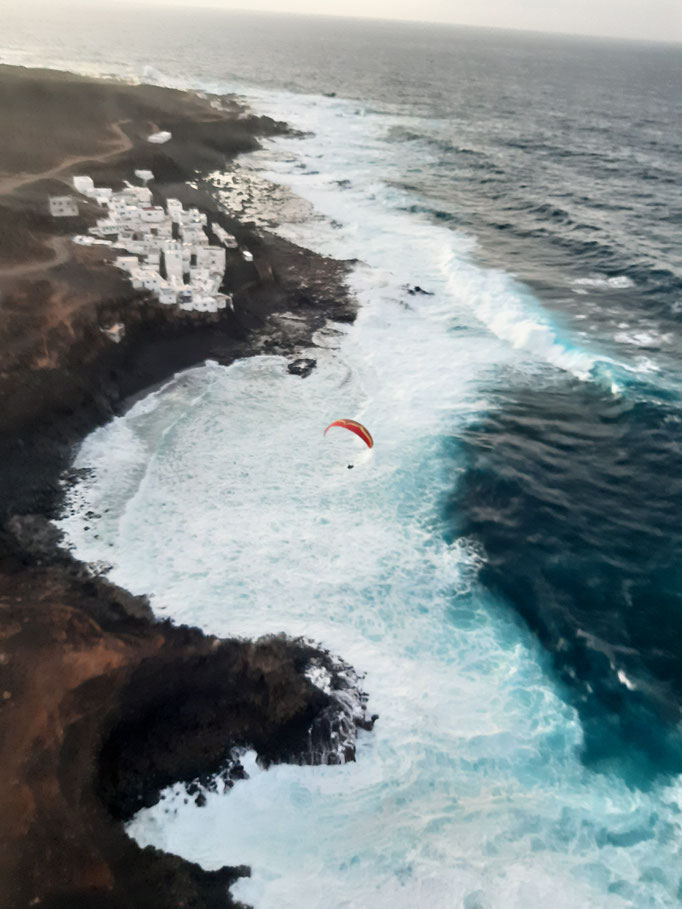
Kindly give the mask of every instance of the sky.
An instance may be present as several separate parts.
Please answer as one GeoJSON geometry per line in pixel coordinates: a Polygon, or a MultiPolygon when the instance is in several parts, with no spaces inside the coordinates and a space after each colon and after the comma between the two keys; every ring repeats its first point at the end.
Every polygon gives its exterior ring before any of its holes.
{"type": "Polygon", "coordinates": [[[134,0],[149,5],[208,6],[229,9],[398,19],[566,33],[682,42],[682,0],[134,0]]]}

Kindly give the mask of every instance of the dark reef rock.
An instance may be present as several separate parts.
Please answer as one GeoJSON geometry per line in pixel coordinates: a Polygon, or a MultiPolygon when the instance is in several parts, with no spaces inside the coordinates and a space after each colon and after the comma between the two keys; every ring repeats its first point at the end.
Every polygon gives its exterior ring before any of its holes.
{"type": "Polygon", "coordinates": [[[156,803],[163,788],[178,781],[190,784],[189,792],[196,800],[219,773],[232,782],[245,776],[234,749],[255,748],[264,767],[274,762],[337,763],[353,758],[357,728],[371,728],[359,682],[351,668],[308,643],[275,636],[251,642],[216,639],[194,629],[132,617],[137,604],[120,604],[128,595],[97,577],[84,584],[75,562],[71,578],[63,566],[33,567],[5,578],[0,597],[4,630],[9,631],[0,650],[0,728],[0,767],[13,784],[0,790],[0,810],[4,819],[0,836],[0,882],[6,906],[161,907],[231,905],[226,887],[246,869],[225,869],[211,874],[178,858],[139,847],[127,837],[121,825],[139,809],[156,803]]]}
{"type": "Polygon", "coordinates": [[[316,360],[312,358],[298,358],[288,364],[288,372],[291,374],[297,375],[303,378],[307,377],[312,372],[316,365],[316,360]]]}

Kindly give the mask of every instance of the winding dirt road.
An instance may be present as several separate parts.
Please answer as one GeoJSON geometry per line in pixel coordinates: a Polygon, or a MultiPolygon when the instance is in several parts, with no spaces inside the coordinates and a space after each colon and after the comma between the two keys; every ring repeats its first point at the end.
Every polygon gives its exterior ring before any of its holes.
{"type": "Polygon", "coordinates": [[[131,121],[127,119],[111,124],[111,130],[115,132],[118,137],[112,141],[116,144],[103,153],[92,155],[72,156],[62,160],[58,165],[50,169],[37,173],[22,173],[0,178],[0,195],[6,195],[24,186],[42,179],[57,177],[66,169],[80,163],[95,161],[102,161],[129,150],[133,143],[121,128],[121,124],[131,121]]]}
{"type": "Polygon", "coordinates": [[[46,271],[70,260],[72,242],[70,237],[51,237],[45,239],[45,245],[50,247],[54,253],[54,258],[47,260],[42,260],[8,266],[0,267],[0,279],[7,278],[22,278],[33,273],[46,271]]]}

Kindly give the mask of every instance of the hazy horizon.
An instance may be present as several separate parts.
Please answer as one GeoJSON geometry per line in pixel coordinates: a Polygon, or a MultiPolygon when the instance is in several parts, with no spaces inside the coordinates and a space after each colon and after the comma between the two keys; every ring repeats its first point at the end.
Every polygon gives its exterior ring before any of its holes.
{"type": "MultiPolygon", "coordinates": [[[[461,0],[457,3],[449,0],[329,0],[324,5],[311,0],[259,0],[246,4],[237,0],[125,0],[123,5],[157,7],[208,8],[247,13],[307,15],[325,17],[355,18],[502,29],[578,36],[682,43],[682,3],[678,0],[557,0],[550,6],[539,0],[520,0],[512,6],[505,0],[461,0]]],[[[79,5],[79,0],[48,4],[51,10],[79,5]]],[[[84,4],[89,8],[111,6],[110,0],[97,0],[84,4]]],[[[45,5],[43,0],[37,0],[38,5],[45,5]]]]}

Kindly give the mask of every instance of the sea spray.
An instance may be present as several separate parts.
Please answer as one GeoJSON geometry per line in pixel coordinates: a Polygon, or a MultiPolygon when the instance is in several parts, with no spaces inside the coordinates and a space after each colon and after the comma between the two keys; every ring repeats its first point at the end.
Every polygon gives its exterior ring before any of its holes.
{"type": "MultiPolygon", "coordinates": [[[[622,394],[601,336],[577,333],[508,272],[481,268],[473,241],[414,208],[405,174],[437,162],[385,141],[402,112],[358,102],[265,90],[253,92],[254,105],[314,134],[304,139],[283,139],[248,161],[263,177],[286,185],[313,204],[323,219],[281,225],[282,233],[320,251],[361,260],[350,281],[362,307],[356,325],[318,333],[317,368],[305,380],[292,376],[278,357],[192,371],[167,387],[150,415],[135,410],[88,440],[77,462],[96,471],[74,494],[75,514],[64,525],[82,558],[108,558],[117,581],[152,596],[156,612],[227,635],[281,630],[318,639],[366,675],[363,684],[381,718],[372,734],[360,734],[357,763],[336,767],[277,767],[261,772],[252,753],[243,756],[250,776],[226,794],[211,794],[203,810],[177,803],[173,818],[156,808],[137,816],[129,831],[139,839],[199,861],[206,867],[249,861],[254,873],[235,893],[257,906],[483,906],[676,906],[679,890],[678,784],[633,791],[614,773],[593,774],[582,764],[583,730],[541,649],[505,604],[478,583],[477,570],[487,557],[479,539],[457,539],[450,545],[442,507],[465,470],[458,441],[466,425],[499,405],[501,386],[549,384],[568,374],[622,394]],[[321,435],[321,428],[335,415],[362,418],[378,441],[371,457],[321,435]],[[85,527],[84,514],[96,502],[105,517],[85,527]],[[131,451],[119,476],[112,449],[131,451]]],[[[617,261],[618,283],[575,285],[601,295],[632,290],[617,261]]],[[[600,244],[578,240],[581,258],[601,254],[600,244]]],[[[490,521],[505,520],[503,496],[491,506],[490,521]]],[[[528,137],[508,155],[532,153],[535,144],[528,137]]],[[[634,372],[642,363],[634,358],[614,368],[634,372]]],[[[534,165],[547,160],[540,141],[534,165]]],[[[602,253],[612,268],[615,253],[608,247],[602,253]]]]}
{"type": "Polygon", "coordinates": [[[261,907],[328,904],[398,906],[430,901],[442,906],[474,901],[492,906],[621,906],[654,893],[660,905],[671,905],[678,820],[657,796],[634,793],[616,778],[591,774],[580,764],[581,730],[575,713],[558,697],[541,652],[525,630],[477,585],[476,573],[484,554],[466,539],[448,546],[441,537],[438,504],[458,464],[448,436],[483,406],[478,382],[498,341],[450,329],[450,318],[431,297],[414,306],[412,294],[377,296],[378,281],[355,326],[336,336],[336,348],[315,351],[319,364],[306,380],[289,374],[282,358],[264,357],[190,371],[169,384],[145,413],[137,409],[89,437],[76,462],[95,471],[73,494],[77,512],[63,523],[81,558],[110,557],[113,579],[137,592],[151,592],[154,611],[226,636],[282,631],[321,641],[363,673],[371,710],[381,716],[372,733],[360,733],[356,763],[335,767],[257,769],[254,756],[244,758],[249,777],[225,793],[208,793],[202,809],[171,796],[132,822],[131,835],[206,866],[249,863],[254,875],[234,888],[238,897],[261,907]],[[377,447],[366,458],[350,434],[322,437],[327,414],[359,416],[372,427],[377,447]],[[136,439],[121,477],[110,452],[129,446],[131,431],[136,439]],[[85,525],[85,512],[108,501],[107,533],[101,520],[85,525]],[[640,881],[641,865],[654,869],[647,883],[640,881]]]}

